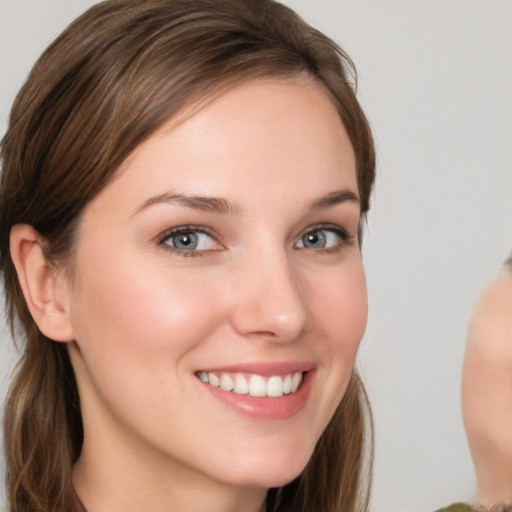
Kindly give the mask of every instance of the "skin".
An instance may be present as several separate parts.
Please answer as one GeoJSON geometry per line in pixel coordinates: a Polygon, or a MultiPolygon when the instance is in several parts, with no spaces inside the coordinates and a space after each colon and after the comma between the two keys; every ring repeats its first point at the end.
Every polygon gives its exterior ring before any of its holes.
{"type": "Polygon", "coordinates": [[[40,239],[24,225],[13,231],[14,258],[33,269],[21,286],[30,291],[32,281],[39,282],[46,314],[31,307],[42,331],[68,344],[81,396],[85,436],[83,450],[73,472],[75,487],[89,512],[202,510],[207,502],[209,512],[261,511],[267,488],[287,484],[301,472],[342,397],[350,378],[358,346],[366,327],[367,305],[365,279],[357,237],[359,206],[353,149],[339,117],[326,92],[312,80],[258,80],[229,90],[184,121],[171,120],[136,150],[119,169],[116,176],[84,210],[78,233],[71,281],[63,271],[38,270],[40,239]],[[303,362],[312,367],[311,390],[303,407],[293,415],[278,419],[253,417],[217,399],[195,375],[198,371],[227,365],[303,362]],[[201,234],[202,251],[177,252],[170,247],[177,239],[165,238],[171,228],[190,225],[208,228],[208,234],[201,234]],[[223,212],[206,211],[162,199],[163,194],[224,198],[235,207],[223,212]],[[328,236],[328,247],[304,247],[304,235],[312,230],[328,236]],[[338,199],[311,206],[326,196],[338,199]]]}
{"type": "Polygon", "coordinates": [[[512,273],[509,269],[498,277],[484,292],[476,308],[470,325],[464,366],[462,391],[464,422],[476,470],[478,483],[476,501],[489,507],[498,502],[512,503],[512,437],[510,431],[512,419],[512,273]]]}

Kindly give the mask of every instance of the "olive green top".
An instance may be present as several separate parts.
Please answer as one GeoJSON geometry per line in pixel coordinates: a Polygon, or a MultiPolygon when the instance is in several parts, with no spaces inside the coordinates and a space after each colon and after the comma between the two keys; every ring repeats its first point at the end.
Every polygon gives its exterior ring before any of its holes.
{"type": "Polygon", "coordinates": [[[504,504],[497,504],[492,507],[493,508],[487,509],[484,507],[477,505],[472,505],[465,503],[455,503],[446,508],[440,509],[435,512],[512,512],[512,504],[508,505],[504,504]]]}

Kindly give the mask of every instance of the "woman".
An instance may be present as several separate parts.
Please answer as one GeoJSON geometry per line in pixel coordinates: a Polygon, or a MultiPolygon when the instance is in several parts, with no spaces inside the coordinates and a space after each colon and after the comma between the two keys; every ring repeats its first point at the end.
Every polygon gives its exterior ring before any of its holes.
{"type": "Polygon", "coordinates": [[[6,406],[5,425],[9,500],[12,511],[194,510],[295,511],[366,510],[370,477],[365,477],[366,403],[363,387],[352,367],[366,321],[366,292],[360,251],[361,227],[368,209],[374,176],[374,152],[370,129],[349,82],[354,70],[350,60],[334,43],[283,6],[269,0],[113,0],[96,5],[77,20],[43,53],[15,102],[2,148],[1,259],[11,326],[25,335],[26,345],[6,406]]]}

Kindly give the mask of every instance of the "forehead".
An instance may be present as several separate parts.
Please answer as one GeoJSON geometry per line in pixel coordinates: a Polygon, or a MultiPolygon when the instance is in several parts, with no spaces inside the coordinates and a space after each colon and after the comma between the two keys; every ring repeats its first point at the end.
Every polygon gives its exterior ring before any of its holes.
{"type": "Polygon", "coordinates": [[[232,88],[198,108],[192,108],[171,119],[146,141],[139,145],[120,167],[116,174],[116,178],[100,195],[115,187],[118,193],[132,195],[134,200],[144,195],[155,195],[170,191],[208,195],[234,194],[247,199],[257,197],[282,197],[290,193],[307,200],[314,194],[321,195],[335,188],[350,186],[357,192],[354,152],[338,113],[325,89],[313,79],[297,79],[291,80],[268,79],[249,82],[232,88]]]}

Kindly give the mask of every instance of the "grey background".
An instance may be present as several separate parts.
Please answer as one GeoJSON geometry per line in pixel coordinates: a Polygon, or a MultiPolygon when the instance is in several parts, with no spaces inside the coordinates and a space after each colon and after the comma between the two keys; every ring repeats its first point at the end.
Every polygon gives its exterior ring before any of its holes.
{"type": "MultiPolygon", "coordinates": [[[[290,0],[286,2],[312,23],[339,42],[359,67],[359,96],[374,127],[378,152],[378,181],[364,249],[369,291],[370,319],[358,361],[372,400],[376,429],[376,459],[372,510],[383,512],[431,511],[452,501],[472,498],[474,475],[461,421],[459,387],[467,322],[473,305],[484,284],[495,275],[512,246],[512,4],[511,0],[290,0]]],[[[95,2],[86,0],[0,0],[0,134],[5,132],[9,107],[36,57],[70,20],[95,2]]],[[[0,400],[4,396],[14,352],[6,332],[0,342],[0,400]]]]}

